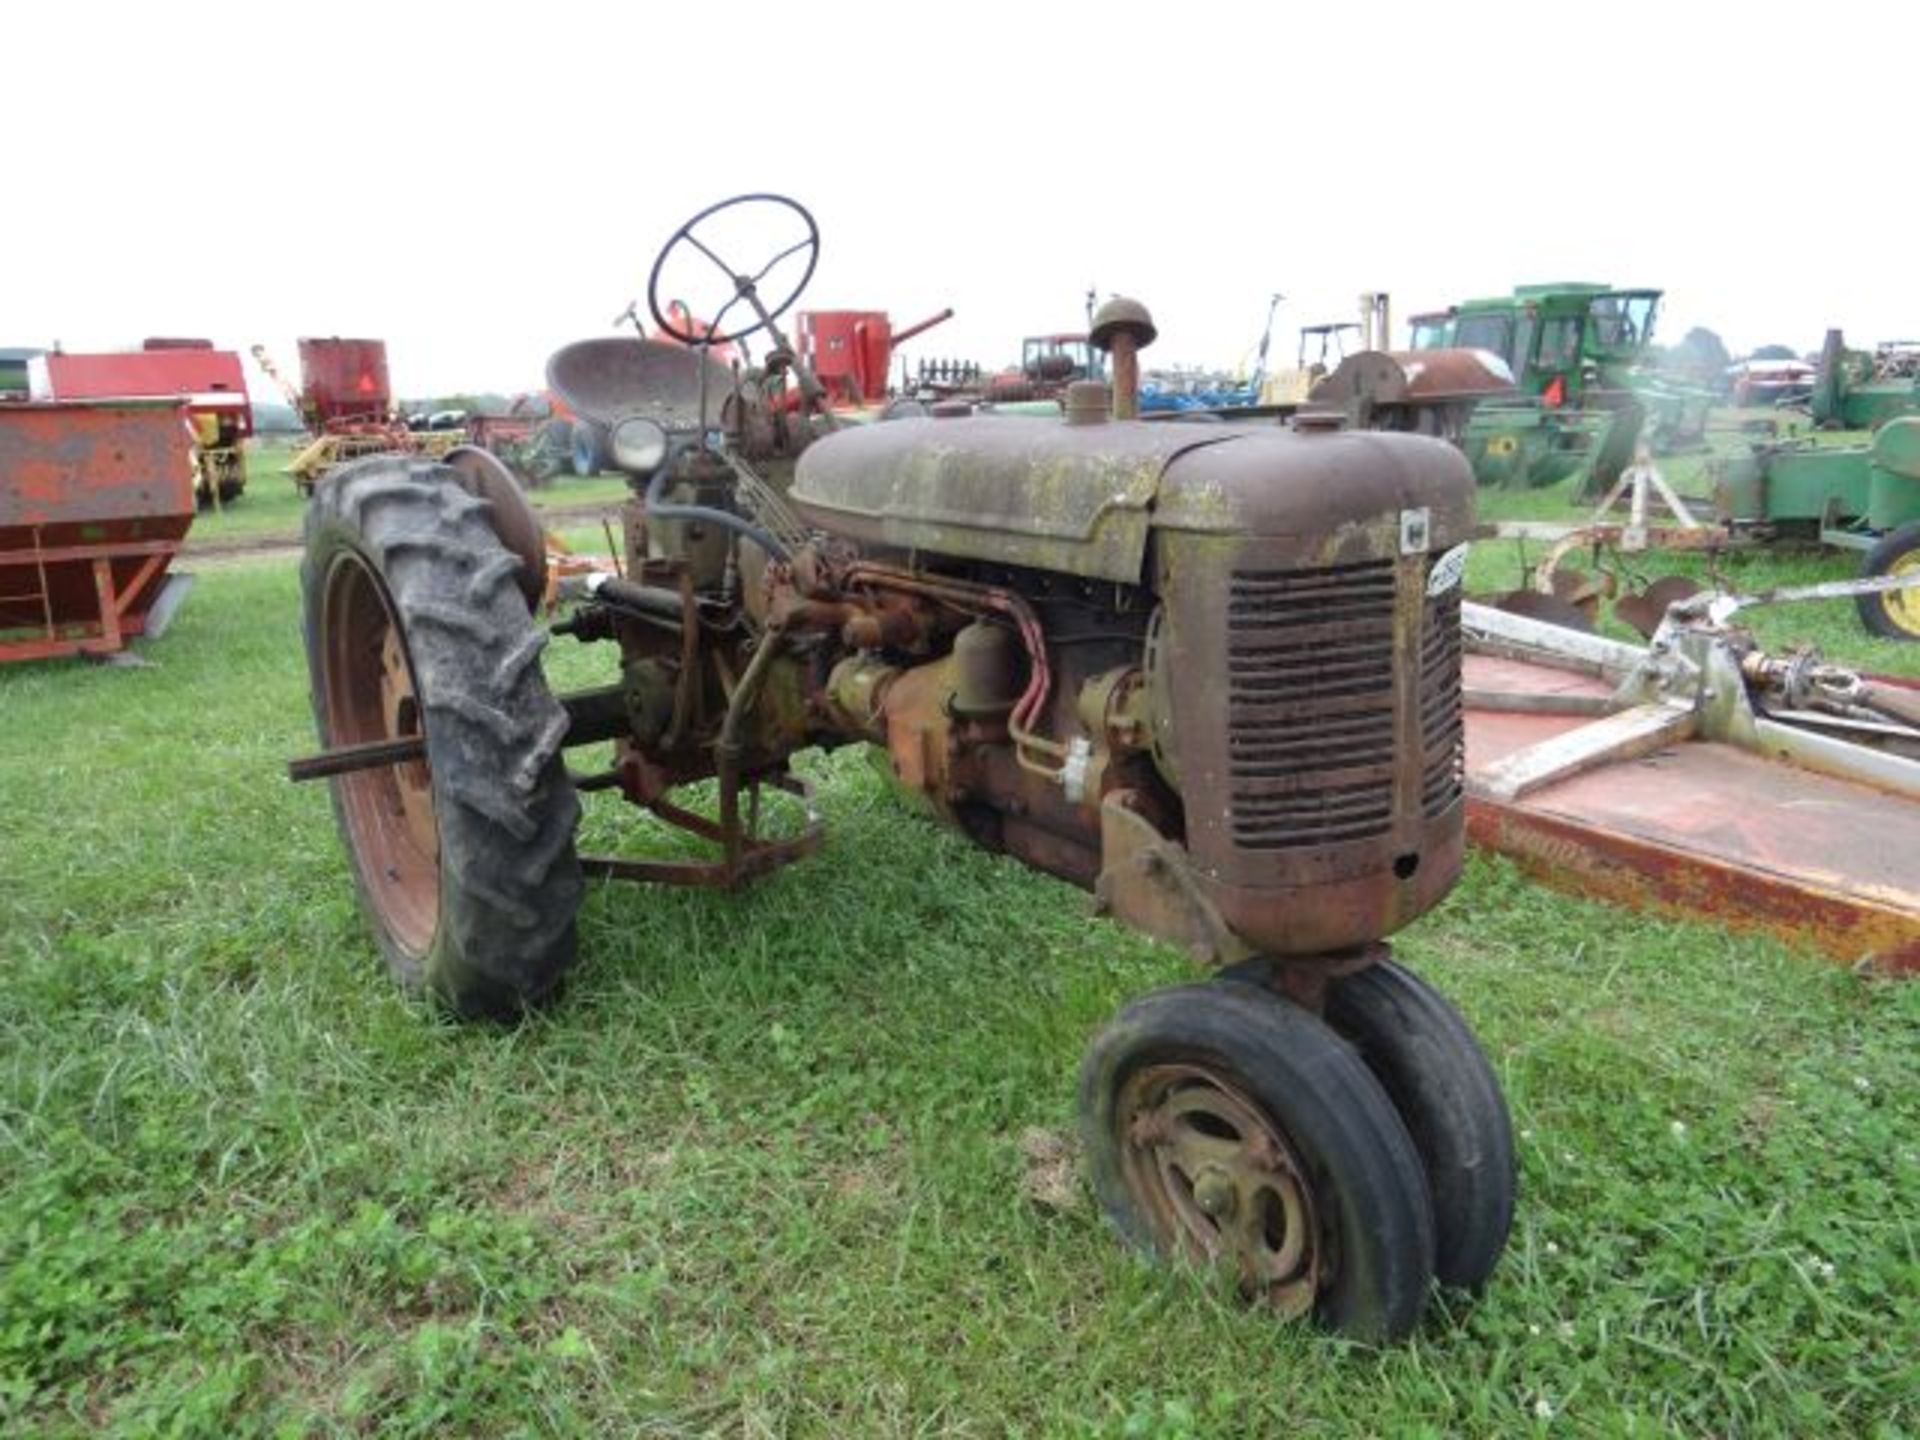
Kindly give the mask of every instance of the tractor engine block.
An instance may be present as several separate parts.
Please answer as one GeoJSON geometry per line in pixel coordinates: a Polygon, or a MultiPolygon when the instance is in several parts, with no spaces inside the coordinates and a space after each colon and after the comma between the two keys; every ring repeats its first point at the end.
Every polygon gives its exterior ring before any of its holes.
{"type": "Polygon", "coordinates": [[[1221,964],[1252,955],[1314,956],[1372,943],[1432,908],[1459,875],[1464,835],[1458,608],[1472,481],[1458,453],[1427,441],[1380,434],[1294,434],[1269,427],[907,420],[835,437],[803,458],[792,498],[813,524],[852,541],[861,559],[817,574],[814,592],[859,605],[882,595],[915,601],[916,620],[844,628],[849,645],[824,682],[827,726],[884,744],[900,783],[973,838],[1090,889],[1119,917],[1221,964]]]}

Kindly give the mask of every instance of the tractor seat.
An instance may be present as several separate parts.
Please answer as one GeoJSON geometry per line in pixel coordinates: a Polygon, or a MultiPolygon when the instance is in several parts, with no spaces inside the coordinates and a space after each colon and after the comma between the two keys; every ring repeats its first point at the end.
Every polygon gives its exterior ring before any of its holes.
{"type": "Polygon", "coordinates": [[[731,371],[697,351],[666,342],[625,337],[610,337],[576,342],[553,353],[547,365],[549,387],[577,415],[609,429],[620,419],[639,415],[653,420],[672,432],[699,428],[702,367],[706,372],[708,424],[716,424],[734,384],[731,371]]]}

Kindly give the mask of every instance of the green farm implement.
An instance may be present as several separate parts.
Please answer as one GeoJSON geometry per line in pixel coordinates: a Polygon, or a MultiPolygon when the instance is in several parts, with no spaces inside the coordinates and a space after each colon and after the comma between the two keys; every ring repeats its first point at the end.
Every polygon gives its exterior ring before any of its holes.
{"type": "Polygon", "coordinates": [[[1920,413],[1920,347],[1908,341],[1883,344],[1871,353],[1847,348],[1841,330],[1826,333],[1818,374],[1809,404],[1813,420],[1823,429],[1875,429],[1893,418],[1920,413]]]}
{"type": "MultiPolygon", "coordinates": [[[[1865,445],[1821,446],[1803,439],[1770,442],[1742,455],[1719,458],[1710,465],[1717,517],[1733,534],[1761,540],[1812,541],[1862,552],[1862,576],[1900,575],[1920,570],[1920,417],[1888,420],[1865,445]]],[[[1861,594],[1856,599],[1864,625],[1877,634],[1898,639],[1920,639],[1920,596],[1910,589],[1861,594]]]]}

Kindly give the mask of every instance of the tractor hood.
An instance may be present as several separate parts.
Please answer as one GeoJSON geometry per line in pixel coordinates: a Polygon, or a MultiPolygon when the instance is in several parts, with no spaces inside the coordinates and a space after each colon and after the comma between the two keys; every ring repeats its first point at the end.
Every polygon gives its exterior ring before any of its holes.
{"type": "Polygon", "coordinates": [[[1299,434],[1270,423],[1115,422],[1076,425],[1035,417],[894,420],[839,432],[807,448],[800,460],[790,498],[808,523],[868,546],[1043,569],[1129,584],[1143,581],[1149,535],[1155,528],[1218,533],[1303,534],[1338,531],[1344,523],[1410,507],[1432,507],[1434,539],[1456,544],[1470,526],[1472,475],[1458,451],[1435,440],[1367,432],[1299,434]]]}

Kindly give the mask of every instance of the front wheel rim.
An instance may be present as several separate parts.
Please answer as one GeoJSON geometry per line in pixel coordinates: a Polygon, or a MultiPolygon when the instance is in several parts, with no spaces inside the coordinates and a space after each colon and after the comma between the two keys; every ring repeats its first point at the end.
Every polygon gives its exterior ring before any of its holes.
{"type": "MultiPolygon", "coordinates": [[[[422,735],[423,719],[411,660],[385,584],[362,555],[349,551],[336,556],[326,575],[321,615],[323,691],[330,747],[422,735]]],[[[383,931],[408,955],[418,961],[430,948],[439,918],[439,842],[428,762],[422,760],[348,773],[332,781],[365,896],[383,931]]]]}
{"type": "Polygon", "coordinates": [[[1116,1112],[1124,1178],[1161,1249],[1201,1262],[1232,1265],[1245,1292],[1288,1318],[1310,1311],[1319,1289],[1322,1256],[1312,1190],[1297,1156],[1269,1115],[1230,1078],[1198,1063],[1169,1063],[1142,1067],[1123,1086],[1116,1112]]]}

